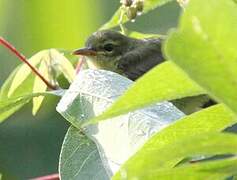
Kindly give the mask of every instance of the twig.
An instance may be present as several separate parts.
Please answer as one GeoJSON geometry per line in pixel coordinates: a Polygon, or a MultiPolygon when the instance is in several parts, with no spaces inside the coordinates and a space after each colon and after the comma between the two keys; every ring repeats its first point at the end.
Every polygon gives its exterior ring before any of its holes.
{"type": "Polygon", "coordinates": [[[14,54],[19,58],[17,59],[19,59],[26,64],[27,64],[34,74],[35,73],[47,86],[47,87],[53,90],[57,90],[58,89],[57,87],[53,85],[42,76],[35,67],[32,66],[27,60],[24,55],[22,55],[19,51],[15,50],[17,49],[2,37],[0,37],[0,44],[1,44],[8,49],[14,54]]]}

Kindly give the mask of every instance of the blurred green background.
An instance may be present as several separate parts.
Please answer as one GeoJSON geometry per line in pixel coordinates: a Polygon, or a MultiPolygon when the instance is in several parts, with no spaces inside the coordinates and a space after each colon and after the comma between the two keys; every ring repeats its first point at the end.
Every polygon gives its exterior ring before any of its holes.
{"type": "MultiPolygon", "coordinates": [[[[0,36],[2,36],[12,43],[18,50],[28,57],[43,49],[52,48],[57,48],[69,50],[83,46],[84,42],[89,35],[96,30],[110,18],[119,6],[119,0],[102,0],[98,1],[92,0],[65,0],[61,1],[51,0],[16,0],[0,0],[0,36]]],[[[60,149],[65,134],[69,125],[55,110],[58,98],[50,97],[44,103],[38,114],[34,118],[31,114],[31,104],[27,105],[22,109],[0,125],[0,171],[3,175],[3,179],[27,179],[57,172],[60,149]]],[[[138,18],[135,23],[129,23],[125,26],[131,29],[147,33],[160,33],[165,34],[171,28],[176,26],[180,10],[176,2],[172,2],[149,13],[138,18]]],[[[0,87],[10,73],[20,62],[4,48],[0,47],[0,87]]]]}

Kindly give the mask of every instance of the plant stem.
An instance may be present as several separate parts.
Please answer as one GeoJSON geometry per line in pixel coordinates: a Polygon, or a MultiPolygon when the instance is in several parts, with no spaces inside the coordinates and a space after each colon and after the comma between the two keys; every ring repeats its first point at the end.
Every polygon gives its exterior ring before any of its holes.
{"type": "Polygon", "coordinates": [[[83,55],[82,57],[78,59],[78,62],[76,68],[76,74],[77,74],[81,71],[84,61],[85,57],[83,55]]]}
{"type": "Polygon", "coordinates": [[[123,25],[123,20],[125,13],[122,7],[121,8],[121,12],[119,20],[119,24],[122,34],[126,35],[126,31],[123,25]]]}
{"type": "Polygon", "coordinates": [[[8,49],[14,54],[23,62],[28,65],[28,66],[32,71],[34,73],[47,85],[47,87],[51,89],[51,90],[55,90],[59,89],[57,87],[53,85],[43,77],[37,69],[30,64],[30,62],[28,62],[24,55],[22,55],[19,51],[15,50],[17,49],[2,37],[0,37],[0,44],[1,44],[8,49]]]}
{"type": "Polygon", "coordinates": [[[57,174],[50,174],[52,175],[43,176],[31,179],[32,180],[59,180],[59,175],[57,174]]]}

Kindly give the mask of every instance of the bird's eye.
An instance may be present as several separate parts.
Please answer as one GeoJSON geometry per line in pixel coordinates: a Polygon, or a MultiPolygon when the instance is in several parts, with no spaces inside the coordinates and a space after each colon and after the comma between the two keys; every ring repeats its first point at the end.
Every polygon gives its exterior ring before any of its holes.
{"type": "Polygon", "coordinates": [[[110,43],[104,45],[104,49],[109,52],[113,51],[114,47],[114,45],[110,43]]]}

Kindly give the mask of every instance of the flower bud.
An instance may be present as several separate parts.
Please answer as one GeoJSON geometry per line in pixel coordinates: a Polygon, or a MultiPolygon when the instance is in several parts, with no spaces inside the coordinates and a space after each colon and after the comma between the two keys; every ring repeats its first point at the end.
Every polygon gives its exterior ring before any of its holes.
{"type": "Polygon", "coordinates": [[[129,20],[135,19],[137,15],[137,9],[134,7],[130,7],[128,8],[126,13],[129,20]]]}
{"type": "Polygon", "coordinates": [[[144,1],[142,0],[138,0],[135,2],[135,6],[138,12],[142,12],[144,7],[144,1]]]}
{"type": "Polygon", "coordinates": [[[132,5],[133,1],[134,0],[120,0],[120,3],[125,6],[128,7],[130,7],[132,5]]]}

